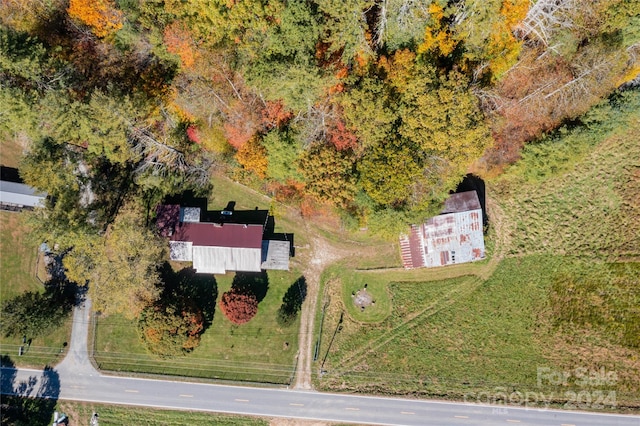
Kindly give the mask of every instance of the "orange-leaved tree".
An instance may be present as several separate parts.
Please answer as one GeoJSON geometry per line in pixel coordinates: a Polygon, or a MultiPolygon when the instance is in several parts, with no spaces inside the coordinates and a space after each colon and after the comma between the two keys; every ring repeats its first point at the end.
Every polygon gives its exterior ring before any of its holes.
{"type": "Polygon", "coordinates": [[[117,31],[123,26],[123,13],[116,8],[113,0],[70,0],[68,10],[69,16],[78,20],[90,27],[95,35],[99,37],[104,37],[117,31]]]}
{"type": "Polygon", "coordinates": [[[261,178],[265,178],[267,170],[268,162],[266,149],[258,137],[253,137],[240,148],[236,154],[237,161],[247,170],[252,171],[257,174],[261,178]]]}
{"type": "Polygon", "coordinates": [[[180,58],[181,64],[184,68],[191,69],[194,65],[197,58],[197,52],[195,43],[192,35],[186,27],[180,22],[176,21],[168,25],[165,29],[163,35],[164,43],[168,51],[180,58]]]}
{"type": "Polygon", "coordinates": [[[275,101],[266,100],[264,109],[261,112],[262,125],[268,130],[275,128],[280,128],[286,124],[293,116],[293,112],[287,109],[286,108],[281,100],[275,101]]]}

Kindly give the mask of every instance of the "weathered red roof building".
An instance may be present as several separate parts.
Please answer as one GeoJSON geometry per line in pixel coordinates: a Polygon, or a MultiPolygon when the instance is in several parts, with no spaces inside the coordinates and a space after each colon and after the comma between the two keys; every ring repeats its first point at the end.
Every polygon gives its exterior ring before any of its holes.
{"type": "Polygon", "coordinates": [[[450,195],[441,214],[427,220],[423,225],[411,225],[410,233],[400,236],[400,245],[402,261],[405,268],[433,267],[475,261],[485,257],[485,250],[483,234],[483,212],[476,191],[469,191],[450,195]]]}

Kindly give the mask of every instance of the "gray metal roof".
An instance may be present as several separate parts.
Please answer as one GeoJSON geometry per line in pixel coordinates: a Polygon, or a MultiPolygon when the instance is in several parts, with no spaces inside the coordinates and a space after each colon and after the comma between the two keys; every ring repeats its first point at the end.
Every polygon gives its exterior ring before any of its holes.
{"type": "Polygon", "coordinates": [[[180,222],[190,222],[195,223],[200,222],[201,213],[201,209],[198,207],[185,207],[180,209],[180,222]]]}
{"type": "Polygon", "coordinates": [[[463,212],[472,210],[481,209],[481,207],[478,196],[476,191],[466,191],[468,192],[457,193],[451,194],[444,204],[444,207],[441,214],[463,212]]]}
{"type": "Polygon", "coordinates": [[[193,268],[199,273],[225,274],[228,271],[257,272],[261,272],[261,248],[255,248],[223,247],[197,246],[193,245],[193,268]]]}
{"type": "Polygon", "coordinates": [[[262,240],[262,269],[267,270],[289,270],[290,241],[266,240],[262,240]]]}
{"type": "Polygon", "coordinates": [[[6,181],[0,181],[0,203],[2,203],[32,207],[43,206],[47,194],[39,192],[35,189],[25,184],[6,181]]]}

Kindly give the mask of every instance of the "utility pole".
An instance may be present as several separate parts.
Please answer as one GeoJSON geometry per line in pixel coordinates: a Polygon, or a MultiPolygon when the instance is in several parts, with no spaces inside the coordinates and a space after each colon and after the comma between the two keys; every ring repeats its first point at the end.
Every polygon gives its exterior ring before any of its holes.
{"type": "Polygon", "coordinates": [[[322,314],[320,328],[317,341],[316,342],[313,361],[317,361],[319,353],[320,346],[322,335],[323,326],[325,313],[326,309],[327,308],[329,303],[327,299],[323,305],[322,314]]]}
{"type": "Polygon", "coordinates": [[[342,325],[343,319],[344,311],[342,311],[337,325],[327,349],[326,353],[323,359],[320,370],[321,370],[321,374],[324,374],[324,370],[323,368],[329,352],[337,333],[341,328],[341,323],[342,325]]]}

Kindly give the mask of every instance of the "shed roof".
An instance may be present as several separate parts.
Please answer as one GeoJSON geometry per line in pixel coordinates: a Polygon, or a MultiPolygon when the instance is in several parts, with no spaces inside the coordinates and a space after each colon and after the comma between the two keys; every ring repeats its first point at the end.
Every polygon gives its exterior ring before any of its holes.
{"type": "Polygon", "coordinates": [[[262,269],[277,270],[289,270],[290,241],[266,240],[262,240],[262,269]]]}
{"type": "Polygon", "coordinates": [[[476,191],[469,191],[465,192],[451,194],[444,204],[444,207],[441,214],[463,212],[472,210],[481,209],[480,202],[476,191]]]}
{"type": "Polygon", "coordinates": [[[5,203],[32,207],[41,206],[47,194],[38,191],[34,188],[24,184],[13,182],[0,180],[0,202],[5,203]]]}

